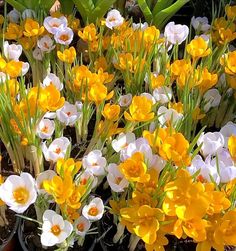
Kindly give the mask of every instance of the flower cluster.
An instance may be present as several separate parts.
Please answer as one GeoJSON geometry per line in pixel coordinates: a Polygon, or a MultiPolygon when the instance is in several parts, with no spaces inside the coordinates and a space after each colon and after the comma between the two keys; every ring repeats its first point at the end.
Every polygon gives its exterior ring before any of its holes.
{"type": "MultiPolygon", "coordinates": [[[[177,239],[191,238],[196,245],[197,250],[223,250],[226,245],[236,246],[236,116],[236,50],[231,43],[236,37],[235,6],[226,5],[224,17],[217,17],[210,26],[206,17],[192,17],[191,27],[170,22],[161,30],[147,23],[136,23],[124,18],[118,10],[113,9],[107,13],[106,17],[81,27],[80,20],[71,15],[65,15],[57,11],[48,16],[42,16],[32,10],[22,13],[12,10],[0,25],[5,39],[0,57],[0,138],[6,149],[11,162],[14,174],[4,178],[0,175],[0,208],[8,208],[26,219],[29,207],[35,210],[42,247],[52,247],[66,250],[78,244],[82,246],[88,234],[96,234],[104,215],[109,213],[118,229],[112,241],[118,245],[128,236],[130,251],[134,250],[139,241],[144,244],[147,251],[162,250],[169,242],[170,235],[177,239]]],[[[5,215],[0,211],[0,220],[6,221],[5,215]]],[[[105,233],[98,239],[106,238],[105,233]]]]}

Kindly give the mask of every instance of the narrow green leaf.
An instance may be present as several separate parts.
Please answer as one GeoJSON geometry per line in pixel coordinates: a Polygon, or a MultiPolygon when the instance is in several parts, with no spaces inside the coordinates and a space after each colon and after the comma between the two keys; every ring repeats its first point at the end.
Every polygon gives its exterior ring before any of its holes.
{"type": "Polygon", "coordinates": [[[92,12],[95,7],[93,1],[91,0],[73,0],[75,5],[76,5],[77,10],[78,10],[81,15],[84,22],[86,24],[92,12]]]}
{"type": "Polygon", "coordinates": [[[73,0],[60,0],[61,8],[62,13],[65,14],[71,14],[73,11],[74,4],[73,0]]]}
{"type": "Polygon", "coordinates": [[[172,4],[174,0],[158,0],[156,4],[153,9],[152,14],[153,12],[153,16],[154,16],[159,12],[168,7],[172,4]]]}
{"type": "Polygon", "coordinates": [[[151,11],[148,6],[147,2],[144,0],[137,0],[139,6],[144,15],[147,22],[150,23],[152,22],[153,18],[153,16],[151,11]]]}
{"type": "Polygon", "coordinates": [[[114,2],[115,4],[116,0],[108,0],[110,1],[105,0],[101,0],[97,2],[97,4],[89,17],[89,21],[92,22],[96,22],[96,19],[98,19],[102,18],[113,4],[114,2]]]}
{"type": "Polygon", "coordinates": [[[27,7],[28,6],[24,6],[20,1],[10,0],[6,0],[6,2],[12,6],[12,7],[21,12],[23,12],[27,7]]]}
{"type": "MultiPolygon", "coordinates": [[[[55,0],[41,0],[40,6],[47,12],[49,12],[49,11],[55,2],[55,0]]],[[[34,6],[34,8],[37,8],[37,6],[34,6]]],[[[61,0],[60,3],[62,2],[61,0]]],[[[67,1],[70,2],[72,1],[67,1]]]]}
{"type": "Polygon", "coordinates": [[[161,29],[176,12],[183,6],[191,0],[177,0],[175,3],[168,7],[164,9],[159,12],[157,12],[153,19],[154,24],[159,28],[161,29]]]}

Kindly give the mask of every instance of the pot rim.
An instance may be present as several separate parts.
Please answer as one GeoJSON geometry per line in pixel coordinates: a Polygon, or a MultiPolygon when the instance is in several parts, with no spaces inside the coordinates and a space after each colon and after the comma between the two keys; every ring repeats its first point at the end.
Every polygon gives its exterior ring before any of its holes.
{"type": "Polygon", "coordinates": [[[3,250],[7,245],[13,238],[13,237],[17,231],[20,221],[20,218],[16,216],[14,217],[16,217],[16,221],[14,225],[13,230],[12,229],[11,233],[5,242],[2,242],[4,243],[0,246],[0,250],[3,250]]]}

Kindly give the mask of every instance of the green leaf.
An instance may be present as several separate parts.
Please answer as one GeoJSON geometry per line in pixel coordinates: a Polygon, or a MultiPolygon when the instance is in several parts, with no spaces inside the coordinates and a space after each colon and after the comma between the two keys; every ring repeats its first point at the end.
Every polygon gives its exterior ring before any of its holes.
{"type": "Polygon", "coordinates": [[[65,14],[71,14],[73,11],[74,4],[73,0],[60,0],[61,8],[62,13],[65,14]]]}
{"type": "Polygon", "coordinates": [[[11,0],[10,0],[6,0],[6,2],[12,6],[12,7],[21,12],[22,12],[28,7],[24,5],[19,1],[11,0]]]}
{"type": "Polygon", "coordinates": [[[73,0],[75,5],[76,5],[76,7],[82,17],[83,20],[85,24],[86,24],[89,19],[89,16],[91,16],[91,14],[94,8],[95,8],[94,4],[92,0],[73,0]]]}
{"type": "Polygon", "coordinates": [[[150,23],[152,22],[153,18],[153,16],[151,11],[148,6],[147,2],[144,0],[137,0],[139,6],[144,15],[147,22],[150,23]]]}
{"type": "Polygon", "coordinates": [[[94,10],[93,10],[91,15],[90,16],[89,20],[93,22],[96,22],[96,19],[99,19],[103,17],[112,5],[112,4],[117,1],[115,0],[101,0],[97,2],[97,5],[96,5],[94,10]]]}
{"type": "MultiPolygon", "coordinates": [[[[50,12],[49,11],[55,2],[55,0],[41,0],[40,5],[46,12],[50,12]]],[[[34,8],[37,8],[37,6],[34,6],[34,8]]],[[[60,2],[62,2],[61,0],[60,2]]]]}
{"type": "Polygon", "coordinates": [[[190,1],[191,0],[177,0],[175,3],[168,7],[164,9],[159,12],[157,12],[153,19],[154,24],[160,29],[164,26],[173,15],[184,5],[190,1]]]}
{"type": "Polygon", "coordinates": [[[154,16],[159,12],[164,9],[168,7],[172,4],[174,0],[158,0],[156,4],[153,9],[152,14],[153,12],[153,16],[154,16]]]}

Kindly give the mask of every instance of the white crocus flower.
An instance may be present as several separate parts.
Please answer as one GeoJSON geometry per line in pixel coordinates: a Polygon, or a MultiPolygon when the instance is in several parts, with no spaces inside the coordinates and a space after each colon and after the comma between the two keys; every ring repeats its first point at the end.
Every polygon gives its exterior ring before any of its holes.
{"type": "Polygon", "coordinates": [[[44,188],[43,187],[43,182],[46,180],[50,180],[55,176],[57,175],[55,171],[51,170],[47,170],[42,172],[37,176],[36,181],[36,187],[38,191],[39,194],[45,194],[46,192],[44,188]]]}
{"type": "Polygon", "coordinates": [[[30,9],[25,9],[22,13],[22,18],[23,20],[28,18],[35,19],[36,19],[36,14],[34,10],[30,9]]]}
{"type": "Polygon", "coordinates": [[[88,170],[84,170],[86,171],[82,172],[78,178],[78,183],[81,185],[87,185],[88,182],[91,182],[92,183],[92,187],[91,187],[92,189],[96,187],[98,183],[98,180],[96,176],[94,176],[92,172],[88,170]]]}
{"type": "Polygon", "coordinates": [[[158,155],[153,155],[152,159],[151,168],[155,169],[159,174],[162,171],[166,164],[166,160],[165,160],[158,155]]]}
{"type": "Polygon", "coordinates": [[[127,134],[123,133],[120,133],[117,139],[115,139],[112,141],[112,145],[113,149],[117,152],[121,152],[120,151],[125,149],[128,145],[129,144],[135,141],[135,134],[130,132],[126,133],[127,134]]]}
{"type": "Polygon", "coordinates": [[[45,87],[50,86],[48,85],[53,84],[60,92],[63,88],[63,84],[60,80],[55,74],[51,73],[49,73],[45,78],[43,81],[42,86],[45,87]]]}
{"type": "Polygon", "coordinates": [[[75,107],[76,106],[78,111],[81,112],[82,112],[83,108],[83,103],[80,101],[76,101],[75,103],[75,107]]]}
{"type": "Polygon", "coordinates": [[[62,16],[59,18],[49,16],[44,19],[44,23],[43,24],[47,31],[50,33],[55,35],[60,27],[67,27],[67,22],[68,24],[67,18],[64,16],[62,16]]]}
{"type": "Polygon", "coordinates": [[[197,17],[193,16],[191,20],[191,24],[196,31],[200,31],[205,32],[209,30],[211,26],[210,26],[208,22],[208,18],[206,17],[197,17]]]}
{"type": "Polygon", "coordinates": [[[22,213],[26,211],[31,204],[35,203],[37,197],[37,193],[35,187],[35,181],[32,176],[28,173],[23,172],[19,175],[21,176],[13,175],[9,176],[5,181],[0,187],[0,197],[10,209],[17,213],[22,213]]]}
{"type": "Polygon", "coordinates": [[[55,41],[59,44],[64,45],[68,45],[72,42],[74,34],[72,29],[68,27],[61,27],[63,26],[59,27],[55,35],[54,36],[55,41]]]}
{"type": "Polygon", "coordinates": [[[96,221],[101,219],[103,215],[104,211],[104,206],[103,201],[99,198],[97,197],[93,199],[92,200],[89,204],[84,206],[82,210],[82,215],[87,219],[90,221],[96,221]]]}
{"type": "Polygon", "coordinates": [[[63,219],[61,215],[58,214],[52,210],[46,210],[43,215],[43,221],[41,238],[41,242],[43,246],[48,246],[50,247],[63,242],[70,236],[73,230],[73,225],[68,221],[63,219]]]}
{"type": "Polygon", "coordinates": [[[219,151],[221,151],[224,145],[224,139],[223,135],[219,132],[210,132],[206,133],[202,133],[199,138],[197,142],[198,147],[201,143],[202,144],[201,151],[202,152],[204,156],[212,155],[216,155],[219,151]]]}
{"type": "Polygon", "coordinates": [[[121,107],[127,107],[131,104],[132,100],[132,94],[128,93],[130,94],[122,95],[120,96],[118,102],[121,107]]]}
{"type": "Polygon", "coordinates": [[[5,41],[3,46],[3,50],[5,57],[9,60],[11,60],[18,61],[20,56],[21,56],[22,52],[22,46],[19,44],[9,44],[8,41],[5,41]]]}
{"type": "Polygon", "coordinates": [[[81,216],[77,219],[76,219],[73,225],[74,225],[75,231],[77,235],[84,237],[90,228],[91,224],[90,221],[83,216],[81,216]]]}
{"type": "Polygon", "coordinates": [[[144,156],[145,160],[150,167],[152,166],[154,160],[152,150],[146,139],[145,139],[141,137],[141,138],[136,139],[135,141],[131,143],[124,149],[120,152],[120,157],[121,161],[125,161],[126,159],[131,157],[134,153],[139,152],[141,152],[144,156]]]}
{"type": "Polygon", "coordinates": [[[161,103],[162,104],[168,103],[171,100],[172,96],[172,92],[170,88],[165,86],[162,87],[161,87],[154,89],[153,94],[153,95],[157,102],[161,103]]]}
{"type": "Polygon", "coordinates": [[[23,62],[22,67],[22,76],[24,76],[28,71],[30,66],[28,62],[23,62]]]}
{"type": "Polygon", "coordinates": [[[64,137],[59,137],[61,138],[57,138],[54,140],[53,141],[47,149],[46,142],[42,143],[42,149],[44,156],[47,161],[57,162],[58,159],[63,158],[65,157],[67,150],[70,144],[70,142],[68,138],[64,137]]]}
{"type": "Polygon", "coordinates": [[[33,58],[37,60],[42,61],[43,57],[43,52],[37,47],[33,50],[33,51],[32,55],[33,53],[33,58]]]}
{"type": "Polygon", "coordinates": [[[74,105],[73,105],[66,101],[63,107],[61,108],[56,111],[57,119],[62,123],[66,125],[73,126],[78,119],[80,118],[81,114],[80,112],[79,114],[77,107],[74,105]]]}
{"type": "Polygon", "coordinates": [[[38,136],[42,139],[50,139],[54,132],[55,128],[55,124],[53,120],[51,120],[43,118],[38,125],[37,128],[36,132],[38,136]]]}
{"type": "Polygon", "coordinates": [[[193,159],[191,165],[192,166],[187,167],[187,169],[190,173],[192,175],[196,173],[197,171],[201,171],[200,172],[198,176],[197,179],[202,182],[211,182],[211,177],[213,178],[217,185],[218,184],[220,183],[220,177],[215,166],[212,166],[210,162],[210,156],[204,161],[200,155],[196,155],[193,159]]]}
{"type": "Polygon", "coordinates": [[[209,90],[204,94],[203,99],[205,104],[204,107],[204,111],[207,112],[211,109],[210,108],[216,107],[220,104],[221,98],[221,96],[218,90],[216,89],[211,89],[209,90]]]}
{"type": "Polygon", "coordinates": [[[121,15],[119,11],[115,9],[114,9],[110,11],[109,11],[106,18],[106,26],[110,29],[112,29],[118,27],[122,25],[124,21],[124,19],[121,15]]]}
{"type": "Polygon", "coordinates": [[[228,150],[223,148],[217,155],[217,159],[216,157],[211,160],[210,161],[211,166],[214,166],[215,169],[219,168],[220,176],[221,183],[227,183],[236,178],[236,168],[234,165],[234,163],[228,150]]]}
{"type": "Polygon", "coordinates": [[[21,13],[20,15],[20,12],[15,9],[14,9],[10,11],[7,15],[8,20],[12,23],[19,23],[21,13]]]}
{"type": "Polygon", "coordinates": [[[223,136],[225,140],[225,142],[224,147],[227,148],[228,148],[228,140],[230,136],[235,135],[236,135],[236,124],[231,121],[228,122],[228,123],[221,128],[220,132],[223,136]]]}
{"type": "Polygon", "coordinates": [[[158,120],[163,127],[166,123],[167,123],[171,121],[173,125],[174,125],[183,118],[183,114],[179,113],[174,109],[170,108],[169,109],[164,106],[160,106],[157,112],[158,118],[158,120]]]}
{"type": "Polygon", "coordinates": [[[125,179],[124,175],[120,172],[118,167],[117,164],[116,164],[113,163],[108,165],[107,170],[108,171],[107,178],[108,183],[113,191],[116,192],[123,192],[125,188],[127,188],[129,186],[129,182],[125,179]]]}
{"type": "Polygon", "coordinates": [[[52,51],[55,47],[54,43],[52,39],[49,35],[46,35],[44,36],[37,41],[37,45],[40,49],[43,52],[48,53],[52,51]]]}
{"type": "Polygon", "coordinates": [[[0,84],[5,82],[7,78],[7,75],[5,73],[1,72],[0,73],[0,84]]]}
{"type": "Polygon", "coordinates": [[[147,29],[148,27],[148,23],[146,22],[142,23],[133,23],[132,26],[133,30],[139,30],[143,31],[147,29]]]}
{"type": "Polygon", "coordinates": [[[142,93],[140,96],[146,97],[148,100],[152,101],[153,106],[156,102],[155,98],[149,93],[142,93]]]}
{"type": "Polygon", "coordinates": [[[172,44],[176,44],[180,45],[181,43],[185,41],[189,34],[189,30],[188,26],[179,24],[176,25],[174,22],[171,22],[166,25],[164,33],[164,36],[168,42],[172,44]]]}
{"type": "Polygon", "coordinates": [[[96,176],[100,176],[105,174],[105,168],[107,164],[106,158],[102,157],[102,152],[99,150],[92,150],[88,155],[84,156],[82,160],[83,166],[86,170],[89,170],[92,174],[96,176]]]}

